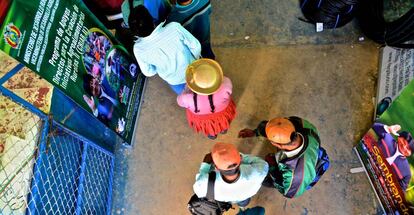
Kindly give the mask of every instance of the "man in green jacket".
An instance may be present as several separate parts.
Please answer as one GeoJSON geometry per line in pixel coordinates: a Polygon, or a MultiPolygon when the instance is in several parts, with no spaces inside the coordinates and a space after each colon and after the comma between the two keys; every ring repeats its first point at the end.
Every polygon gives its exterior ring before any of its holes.
{"type": "Polygon", "coordinates": [[[303,194],[306,190],[311,188],[319,179],[320,176],[325,172],[329,165],[329,161],[325,160],[328,166],[321,167],[321,157],[329,160],[324,149],[320,147],[320,142],[318,132],[314,125],[307,121],[298,117],[289,117],[285,118],[275,118],[269,121],[262,121],[256,129],[244,129],[239,132],[239,137],[243,138],[257,136],[265,136],[273,145],[279,149],[278,153],[273,153],[266,156],[266,160],[269,164],[269,173],[262,185],[274,187],[286,197],[291,198],[297,197],[303,194]]]}

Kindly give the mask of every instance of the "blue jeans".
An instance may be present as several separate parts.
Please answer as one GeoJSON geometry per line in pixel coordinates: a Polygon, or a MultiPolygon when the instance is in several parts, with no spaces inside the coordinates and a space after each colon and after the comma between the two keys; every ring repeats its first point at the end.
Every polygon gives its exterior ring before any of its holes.
{"type": "Polygon", "coordinates": [[[215,60],[215,56],[211,47],[211,45],[208,41],[208,43],[202,43],[201,46],[202,50],[201,51],[201,55],[203,58],[207,58],[215,60]]]}
{"type": "Polygon", "coordinates": [[[186,84],[184,82],[183,84],[175,85],[169,85],[174,92],[178,95],[180,95],[185,88],[186,84]]]}
{"type": "Polygon", "coordinates": [[[235,203],[240,207],[246,207],[250,202],[251,198],[248,198],[248,199],[235,203]]]}

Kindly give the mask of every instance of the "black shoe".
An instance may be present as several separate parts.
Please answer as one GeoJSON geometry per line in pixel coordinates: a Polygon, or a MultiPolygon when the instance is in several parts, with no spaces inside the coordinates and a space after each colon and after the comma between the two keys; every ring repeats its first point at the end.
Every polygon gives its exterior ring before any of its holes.
{"type": "Polygon", "coordinates": [[[211,136],[213,135],[208,135],[207,137],[212,140],[215,140],[217,137],[217,135],[211,136]]]}
{"type": "Polygon", "coordinates": [[[262,186],[272,188],[274,188],[274,184],[272,179],[268,174],[268,177],[267,175],[262,183],[262,186]]]}

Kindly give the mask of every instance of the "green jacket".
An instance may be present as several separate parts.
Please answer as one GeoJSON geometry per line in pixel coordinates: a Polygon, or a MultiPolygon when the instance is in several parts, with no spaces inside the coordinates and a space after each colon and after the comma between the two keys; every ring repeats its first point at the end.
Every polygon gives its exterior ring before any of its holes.
{"type": "MultiPolygon", "coordinates": [[[[319,135],[317,130],[314,125],[307,121],[298,117],[289,117],[288,119],[294,124],[295,130],[303,136],[304,143],[303,147],[298,154],[292,157],[288,158],[283,150],[276,153],[270,154],[266,157],[266,160],[269,164],[269,173],[268,177],[275,188],[285,196],[289,198],[297,197],[303,194],[307,189],[307,188],[313,181],[316,176],[316,171],[315,167],[318,161],[319,143],[319,135]]],[[[265,128],[268,121],[262,121],[256,130],[256,134],[262,136],[266,137],[265,128]]]]}

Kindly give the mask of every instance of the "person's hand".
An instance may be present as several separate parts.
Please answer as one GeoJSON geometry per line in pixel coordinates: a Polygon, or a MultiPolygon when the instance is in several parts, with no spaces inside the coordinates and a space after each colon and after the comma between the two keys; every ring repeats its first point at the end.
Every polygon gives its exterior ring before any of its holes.
{"type": "Polygon", "coordinates": [[[251,129],[246,128],[241,130],[240,129],[238,136],[238,138],[243,138],[252,137],[256,136],[256,132],[255,131],[251,129]]]}
{"type": "Polygon", "coordinates": [[[396,136],[400,136],[399,135],[397,132],[401,129],[401,126],[397,124],[396,125],[392,125],[388,126],[384,125],[384,130],[385,128],[386,132],[390,133],[396,136]]]}
{"type": "Polygon", "coordinates": [[[96,107],[95,109],[95,105],[94,100],[92,95],[90,98],[88,96],[84,95],[83,96],[84,101],[85,101],[92,111],[95,111],[96,107]]]}
{"type": "Polygon", "coordinates": [[[206,154],[203,160],[204,163],[208,163],[209,164],[213,163],[213,159],[212,158],[211,153],[207,153],[209,154],[206,154]]]}

